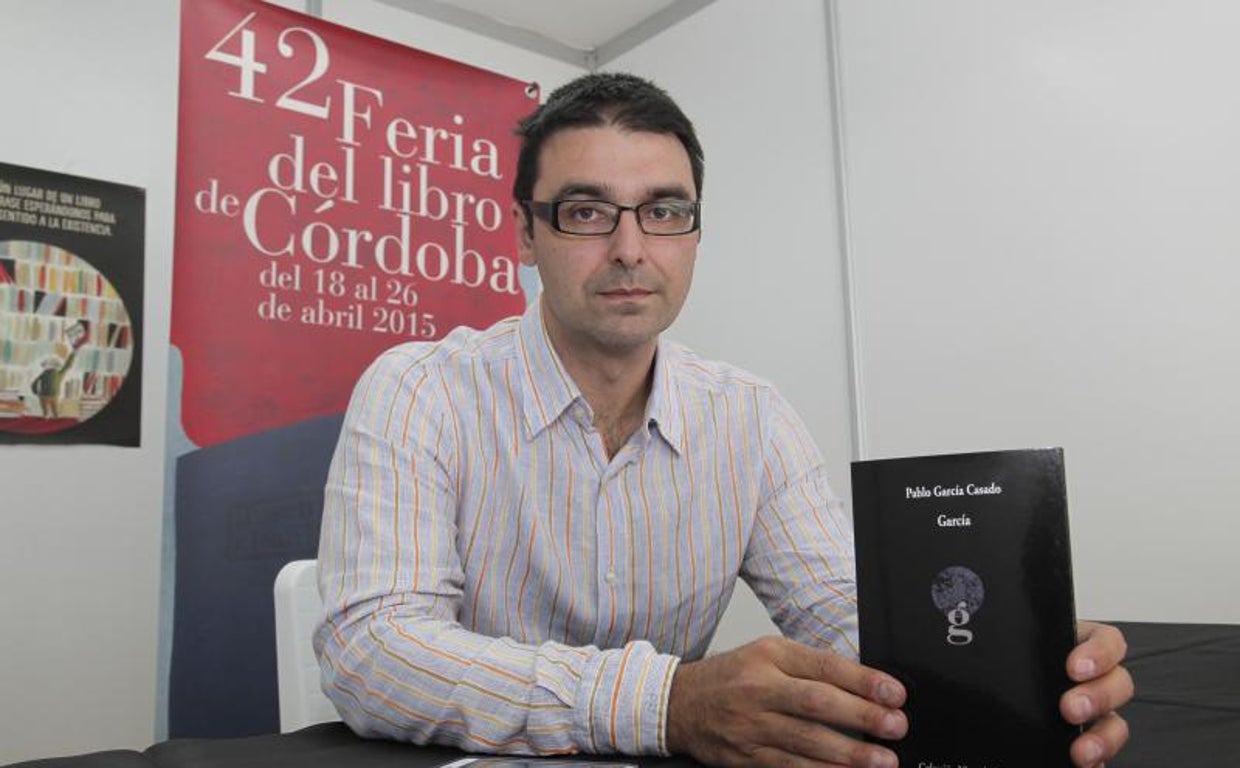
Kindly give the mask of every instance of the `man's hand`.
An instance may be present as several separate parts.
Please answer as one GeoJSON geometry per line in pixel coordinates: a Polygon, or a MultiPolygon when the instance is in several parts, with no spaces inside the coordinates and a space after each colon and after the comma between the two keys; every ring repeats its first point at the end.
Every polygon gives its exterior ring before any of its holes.
{"type": "Polygon", "coordinates": [[[890,750],[846,736],[834,728],[848,729],[888,739],[903,738],[909,724],[900,709],[907,697],[903,686],[892,676],[863,666],[830,651],[815,649],[787,639],[766,637],[728,652],[678,666],[671,685],[667,723],[667,742],[670,752],[689,754],[699,762],[714,766],[850,766],[869,768],[894,768],[898,761],[890,750]]]}
{"type": "Polygon", "coordinates": [[[1066,720],[1075,725],[1090,724],[1086,731],[1074,741],[1070,751],[1074,763],[1081,768],[1091,768],[1102,765],[1119,751],[1128,739],[1128,723],[1114,711],[1130,700],[1134,693],[1133,680],[1122,664],[1127,648],[1122,632],[1112,626],[1083,621],[1078,623],[1078,644],[1069,655],[1067,665],[1068,676],[1077,684],[1065,693],[1060,700],[1060,710],[1066,720]]]}

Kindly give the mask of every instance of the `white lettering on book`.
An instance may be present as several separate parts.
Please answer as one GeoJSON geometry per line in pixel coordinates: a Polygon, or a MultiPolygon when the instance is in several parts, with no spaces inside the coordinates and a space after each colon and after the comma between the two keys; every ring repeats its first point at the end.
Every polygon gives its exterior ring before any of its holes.
{"type": "Polygon", "coordinates": [[[969,515],[967,513],[959,515],[951,516],[947,514],[939,514],[936,520],[938,527],[968,527],[972,526],[972,521],[969,515]]]}
{"type": "Polygon", "coordinates": [[[949,644],[956,645],[967,645],[973,641],[973,632],[965,627],[971,619],[967,601],[960,601],[953,610],[947,612],[946,616],[949,625],[946,639],[949,644]]]}
{"type": "Polygon", "coordinates": [[[995,480],[986,485],[981,485],[970,483],[964,486],[958,484],[951,486],[935,485],[930,491],[921,485],[914,487],[905,486],[905,499],[912,499],[935,498],[970,496],[999,495],[1003,492],[1002,488],[995,480]]]}

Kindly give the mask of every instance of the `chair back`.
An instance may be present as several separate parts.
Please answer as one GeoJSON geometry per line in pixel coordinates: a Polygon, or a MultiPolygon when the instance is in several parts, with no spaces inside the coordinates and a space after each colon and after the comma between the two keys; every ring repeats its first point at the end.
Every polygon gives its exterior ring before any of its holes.
{"type": "Polygon", "coordinates": [[[319,723],[341,719],[334,707],[321,690],[319,666],[312,647],[312,634],[323,613],[322,604],[317,587],[317,560],[298,560],[287,563],[279,572],[274,585],[278,691],[280,726],[281,732],[289,732],[319,723]]]}

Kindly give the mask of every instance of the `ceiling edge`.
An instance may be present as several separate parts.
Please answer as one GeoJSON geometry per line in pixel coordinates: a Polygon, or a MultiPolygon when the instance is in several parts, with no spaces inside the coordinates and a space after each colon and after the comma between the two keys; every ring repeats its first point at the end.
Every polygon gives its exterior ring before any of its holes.
{"type": "Polygon", "coordinates": [[[593,70],[613,60],[711,4],[715,0],[677,0],[673,4],[656,13],[606,42],[593,51],[589,68],[593,70]]]}
{"type": "Polygon", "coordinates": [[[377,0],[387,5],[463,29],[554,59],[585,69],[592,69],[593,52],[575,48],[535,32],[499,21],[491,17],[434,0],[377,0]]]}

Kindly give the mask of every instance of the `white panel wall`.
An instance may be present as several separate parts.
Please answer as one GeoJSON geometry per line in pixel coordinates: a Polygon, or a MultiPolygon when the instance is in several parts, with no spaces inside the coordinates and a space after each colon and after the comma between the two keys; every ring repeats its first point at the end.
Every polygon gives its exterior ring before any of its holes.
{"type": "Polygon", "coordinates": [[[141,448],[0,446],[0,692],[0,763],[87,749],[141,745],[150,740],[154,718],[163,444],[175,158],[178,5],[160,0],[45,0],[38,2],[0,1],[0,46],[6,62],[3,117],[0,121],[0,161],[145,187],[147,195],[145,325],[141,448]]]}
{"type": "Polygon", "coordinates": [[[1067,459],[1078,606],[1083,616],[1168,621],[1240,621],[1235,560],[1240,537],[1234,481],[1240,457],[1240,226],[1240,89],[1234,76],[1240,69],[1240,6],[1219,0],[1168,3],[1151,0],[1005,2],[881,0],[840,4],[849,187],[860,300],[866,422],[872,455],[1063,444],[1067,459]]]}

